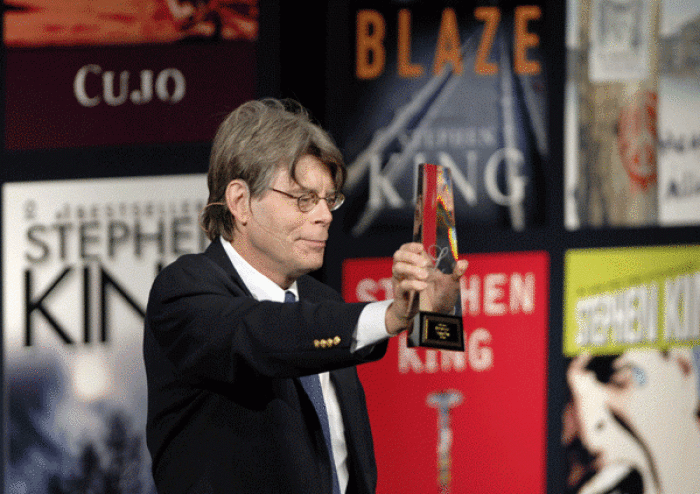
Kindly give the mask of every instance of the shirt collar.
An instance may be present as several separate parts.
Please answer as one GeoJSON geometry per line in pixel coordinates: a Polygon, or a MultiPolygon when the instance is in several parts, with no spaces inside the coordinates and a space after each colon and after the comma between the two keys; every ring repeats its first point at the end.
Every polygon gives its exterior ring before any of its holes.
{"type": "Polygon", "coordinates": [[[287,290],[282,289],[280,286],[258,271],[245,260],[234,248],[231,243],[220,237],[220,240],[228,256],[239,275],[255,299],[260,301],[267,300],[277,302],[284,302],[285,296],[285,291],[291,291],[299,301],[298,289],[296,280],[287,290]]]}

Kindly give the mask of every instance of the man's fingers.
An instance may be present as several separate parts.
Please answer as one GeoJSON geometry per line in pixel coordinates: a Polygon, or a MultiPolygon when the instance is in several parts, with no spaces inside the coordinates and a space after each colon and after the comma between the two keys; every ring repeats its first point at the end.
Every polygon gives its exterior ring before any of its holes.
{"type": "Polygon", "coordinates": [[[429,276],[429,270],[431,263],[420,243],[408,243],[401,246],[401,248],[395,252],[393,257],[392,276],[399,281],[410,278],[424,280],[429,276]]]}
{"type": "Polygon", "coordinates": [[[406,250],[415,253],[419,254],[424,251],[423,246],[421,243],[415,242],[411,242],[409,243],[403,244],[400,249],[406,250]]]}
{"type": "Polygon", "coordinates": [[[407,256],[395,256],[394,262],[392,268],[392,275],[399,280],[407,278],[411,278],[426,279],[429,273],[428,268],[429,268],[428,263],[419,256],[414,254],[411,254],[407,256]]]}
{"type": "Polygon", "coordinates": [[[401,280],[410,279],[426,280],[429,276],[429,272],[427,268],[406,263],[395,263],[392,268],[392,274],[395,279],[401,281],[401,280]]]}
{"type": "Polygon", "coordinates": [[[458,260],[453,271],[452,276],[454,280],[458,280],[463,276],[466,271],[468,267],[468,261],[466,260],[458,260]]]}
{"type": "Polygon", "coordinates": [[[397,294],[395,295],[400,295],[402,293],[406,294],[410,292],[419,292],[424,290],[428,287],[428,283],[425,281],[414,279],[409,278],[400,281],[397,286],[397,294]]]}
{"type": "Polygon", "coordinates": [[[423,250],[421,244],[407,244],[410,245],[416,245],[421,248],[418,250],[406,248],[406,246],[402,246],[402,248],[395,252],[393,257],[394,263],[404,263],[419,266],[426,267],[430,265],[430,260],[423,250]]]}

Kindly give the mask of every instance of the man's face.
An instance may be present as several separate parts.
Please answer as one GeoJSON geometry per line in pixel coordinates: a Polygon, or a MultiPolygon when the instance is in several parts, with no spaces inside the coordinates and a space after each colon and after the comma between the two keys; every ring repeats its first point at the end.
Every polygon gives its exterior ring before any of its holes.
{"type": "MultiPolygon", "coordinates": [[[[283,287],[287,286],[301,275],[321,268],[332,215],[325,200],[321,200],[311,211],[303,212],[299,210],[297,200],[272,190],[267,190],[261,196],[250,201],[251,218],[245,228],[247,242],[245,259],[256,269],[283,287]]],[[[323,198],[333,194],[336,190],[335,184],[327,167],[318,159],[307,154],[299,160],[296,167],[297,181],[292,178],[286,168],[280,168],[271,182],[271,188],[296,196],[312,192],[323,198]]]]}

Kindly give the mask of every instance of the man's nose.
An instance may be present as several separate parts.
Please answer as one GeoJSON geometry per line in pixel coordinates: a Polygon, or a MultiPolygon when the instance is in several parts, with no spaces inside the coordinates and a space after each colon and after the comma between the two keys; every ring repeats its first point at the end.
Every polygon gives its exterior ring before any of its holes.
{"type": "Polygon", "coordinates": [[[329,223],[331,222],[333,218],[332,213],[326,200],[321,197],[318,202],[311,212],[314,222],[329,223]]]}

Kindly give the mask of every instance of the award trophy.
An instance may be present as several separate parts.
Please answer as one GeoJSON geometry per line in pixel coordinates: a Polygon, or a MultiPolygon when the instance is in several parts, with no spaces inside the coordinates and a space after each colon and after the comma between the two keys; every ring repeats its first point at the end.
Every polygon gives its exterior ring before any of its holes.
{"type": "MultiPolygon", "coordinates": [[[[440,287],[442,277],[447,285],[452,283],[451,276],[458,258],[452,180],[448,169],[442,166],[430,164],[421,164],[418,169],[415,218],[414,227],[414,242],[421,243],[434,263],[430,276],[436,290],[440,287]]],[[[419,295],[419,312],[415,319],[414,327],[408,339],[408,347],[428,347],[443,350],[451,350],[464,351],[464,339],[460,295],[458,291],[448,307],[433,307],[431,298],[424,292],[419,295]]]]}

